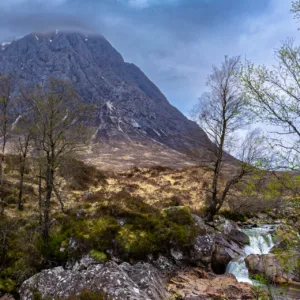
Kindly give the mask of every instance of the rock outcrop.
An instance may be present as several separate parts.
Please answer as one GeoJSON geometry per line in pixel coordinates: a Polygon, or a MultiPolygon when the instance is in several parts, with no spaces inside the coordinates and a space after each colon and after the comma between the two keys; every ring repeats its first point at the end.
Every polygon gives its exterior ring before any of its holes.
{"type": "Polygon", "coordinates": [[[34,295],[38,294],[42,297],[48,297],[51,299],[65,299],[71,296],[76,296],[85,291],[89,291],[97,293],[102,293],[113,300],[157,300],[164,299],[166,292],[159,271],[151,265],[146,263],[139,263],[133,266],[127,263],[123,263],[119,265],[113,262],[109,262],[104,264],[97,264],[91,259],[88,264],[85,258],[85,262],[79,263],[71,270],[66,270],[62,267],[57,267],[53,269],[45,270],[35,275],[23,283],[20,289],[20,296],[22,300],[28,300],[35,299],[34,295]]]}

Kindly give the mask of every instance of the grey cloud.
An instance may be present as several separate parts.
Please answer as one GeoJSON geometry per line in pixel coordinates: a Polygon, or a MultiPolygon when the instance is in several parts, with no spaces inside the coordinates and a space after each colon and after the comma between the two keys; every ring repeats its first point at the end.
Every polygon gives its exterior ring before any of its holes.
{"type": "Polygon", "coordinates": [[[297,34],[297,25],[289,13],[290,5],[289,1],[277,0],[229,0],[129,0],[54,0],[50,3],[42,0],[12,0],[19,5],[0,11],[0,40],[10,36],[25,34],[31,31],[47,31],[57,29],[70,29],[103,34],[123,55],[126,60],[136,64],[158,85],[167,96],[171,102],[185,112],[189,111],[192,105],[205,89],[205,80],[212,64],[217,64],[222,60],[224,55],[245,55],[253,61],[272,63],[272,49],[285,37],[297,34]]]}

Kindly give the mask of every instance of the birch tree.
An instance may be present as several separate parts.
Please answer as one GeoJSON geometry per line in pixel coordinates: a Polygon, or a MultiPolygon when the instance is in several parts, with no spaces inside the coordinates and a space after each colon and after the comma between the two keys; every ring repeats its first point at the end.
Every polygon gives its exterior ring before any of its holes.
{"type": "Polygon", "coordinates": [[[0,122],[1,146],[1,176],[0,180],[1,192],[1,210],[0,208],[1,215],[3,215],[5,207],[4,183],[5,177],[5,153],[10,126],[11,118],[12,96],[12,78],[9,76],[2,76],[0,79],[0,122]]]}
{"type": "Polygon", "coordinates": [[[83,141],[85,137],[83,130],[83,116],[84,112],[73,87],[65,81],[54,79],[50,79],[44,87],[38,86],[26,93],[22,92],[24,99],[28,102],[30,109],[27,117],[31,125],[31,133],[37,152],[40,153],[39,160],[41,164],[39,168],[41,181],[39,187],[39,196],[43,212],[42,217],[42,231],[43,237],[46,241],[49,236],[51,198],[55,194],[63,210],[64,206],[63,201],[57,191],[55,182],[57,171],[63,162],[65,157],[83,149],[83,141]],[[42,196],[41,187],[42,181],[44,184],[44,192],[42,196]]]}
{"type": "Polygon", "coordinates": [[[239,87],[240,57],[226,57],[220,67],[213,66],[212,73],[208,76],[207,83],[208,91],[201,96],[198,103],[194,109],[193,114],[201,127],[208,135],[212,143],[206,146],[206,150],[209,152],[210,164],[213,174],[208,192],[209,192],[208,199],[209,204],[207,213],[207,217],[210,221],[216,213],[220,210],[232,188],[242,180],[252,169],[252,165],[259,155],[258,150],[253,141],[256,138],[254,134],[248,135],[240,152],[240,161],[236,160],[229,154],[235,145],[235,135],[247,124],[245,99],[239,87]],[[221,181],[221,173],[224,171],[226,162],[231,164],[232,173],[227,175],[228,180],[223,184],[221,181]]]}
{"type": "Polygon", "coordinates": [[[300,47],[294,45],[293,40],[289,39],[282,44],[280,49],[275,52],[276,65],[270,69],[265,66],[256,66],[252,63],[246,62],[244,66],[241,81],[248,104],[248,108],[257,120],[266,124],[270,133],[268,139],[270,146],[276,153],[277,161],[273,161],[273,165],[279,169],[284,169],[296,171],[300,171],[300,75],[300,47]]]}

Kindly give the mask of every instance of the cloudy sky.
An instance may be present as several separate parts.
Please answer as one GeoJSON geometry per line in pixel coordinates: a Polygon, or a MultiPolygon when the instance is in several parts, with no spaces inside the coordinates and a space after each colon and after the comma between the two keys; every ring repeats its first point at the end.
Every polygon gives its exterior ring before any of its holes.
{"type": "Polygon", "coordinates": [[[56,29],[70,29],[103,34],[124,57],[126,61],[135,63],[154,81],[165,94],[171,103],[187,114],[197,99],[205,89],[206,76],[210,71],[212,64],[219,64],[225,55],[240,55],[257,63],[272,64],[274,49],[279,48],[280,42],[290,36],[297,40],[300,33],[297,29],[300,25],[294,20],[290,12],[291,0],[109,0],[0,0],[0,41],[17,36],[24,35],[33,31],[47,31],[56,29]]]}

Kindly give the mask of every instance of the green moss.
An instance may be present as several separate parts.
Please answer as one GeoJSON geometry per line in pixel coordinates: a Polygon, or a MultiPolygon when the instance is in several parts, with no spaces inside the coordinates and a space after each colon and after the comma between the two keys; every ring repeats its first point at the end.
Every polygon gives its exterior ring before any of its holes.
{"type": "Polygon", "coordinates": [[[5,293],[10,293],[15,290],[17,285],[16,282],[11,279],[7,278],[7,279],[0,278],[0,291],[3,291],[5,293]]]}
{"type": "Polygon", "coordinates": [[[119,232],[117,236],[117,240],[121,249],[125,256],[132,257],[137,259],[141,259],[146,257],[150,253],[156,251],[158,246],[158,242],[156,234],[149,231],[143,230],[139,230],[135,229],[132,225],[125,225],[119,232]]]}
{"type": "Polygon", "coordinates": [[[107,255],[103,252],[102,252],[95,250],[91,250],[89,254],[90,254],[91,257],[100,262],[108,261],[107,260],[107,255]]]}

